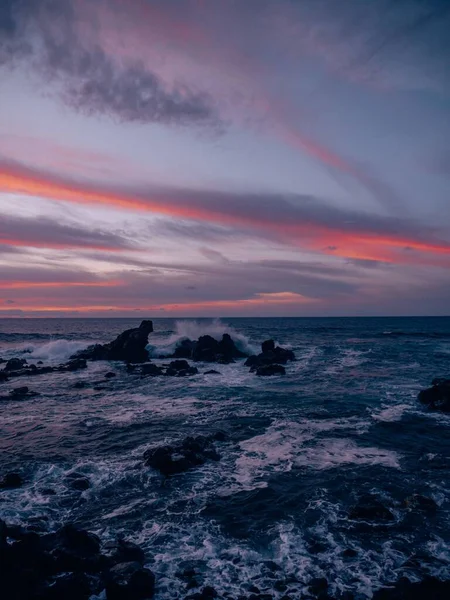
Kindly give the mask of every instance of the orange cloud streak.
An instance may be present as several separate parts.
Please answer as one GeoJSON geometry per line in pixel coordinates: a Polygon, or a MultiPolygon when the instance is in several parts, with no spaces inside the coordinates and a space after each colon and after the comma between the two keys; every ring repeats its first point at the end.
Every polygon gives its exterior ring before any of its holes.
{"type": "Polygon", "coordinates": [[[111,281],[93,282],[67,282],[63,281],[59,282],[38,282],[16,281],[0,281],[0,289],[21,289],[44,288],[78,287],[114,287],[120,285],[121,281],[111,281]]]}
{"type": "MultiPolygon", "coordinates": [[[[158,311],[170,313],[184,312],[195,312],[198,310],[209,309],[232,310],[242,308],[273,307],[290,305],[291,306],[302,304],[318,303],[318,299],[312,299],[297,293],[285,291],[287,292],[265,293],[258,293],[255,297],[233,300],[221,300],[203,301],[188,303],[170,303],[145,306],[140,306],[138,311],[147,312],[151,312],[158,311]]],[[[85,313],[102,312],[130,312],[134,309],[128,306],[104,305],[66,306],[50,305],[36,306],[38,305],[24,305],[17,303],[7,308],[0,308],[0,312],[9,312],[12,310],[50,312],[60,312],[64,313],[75,312],[85,313]]]]}
{"type": "Polygon", "coordinates": [[[259,230],[274,232],[283,240],[313,251],[353,258],[363,258],[369,260],[382,260],[386,262],[411,262],[405,253],[396,252],[397,248],[410,248],[421,252],[445,255],[450,254],[450,244],[418,241],[406,236],[397,236],[380,233],[343,231],[336,227],[308,221],[292,224],[267,221],[255,211],[251,214],[227,212],[225,200],[223,208],[216,203],[194,206],[166,197],[158,198],[157,194],[148,198],[140,194],[125,190],[118,192],[90,184],[71,181],[54,176],[50,176],[18,165],[0,164],[0,191],[66,201],[86,205],[99,205],[109,208],[136,211],[143,211],[173,217],[213,222],[223,225],[252,227],[259,230]],[[330,251],[328,247],[336,247],[330,251]]]}

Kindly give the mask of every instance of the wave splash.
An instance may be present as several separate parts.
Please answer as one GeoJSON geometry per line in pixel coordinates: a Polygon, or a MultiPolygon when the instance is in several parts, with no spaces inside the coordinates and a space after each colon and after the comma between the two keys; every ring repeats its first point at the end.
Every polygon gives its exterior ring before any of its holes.
{"type": "Polygon", "coordinates": [[[177,347],[186,339],[195,340],[204,335],[209,335],[219,341],[224,333],[228,333],[231,336],[239,350],[249,354],[254,354],[259,352],[259,348],[251,344],[248,338],[243,334],[238,332],[232,327],[222,322],[218,319],[207,322],[184,320],[176,321],[175,326],[175,330],[168,335],[158,339],[157,332],[151,335],[152,343],[148,344],[147,349],[151,357],[162,357],[172,355],[177,347]]]}
{"type": "Polygon", "coordinates": [[[36,360],[41,360],[49,364],[58,364],[67,360],[76,352],[87,347],[90,342],[82,341],[77,341],[64,339],[60,339],[41,344],[23,344],[9,348],[7,353],[3,354],[5,358],[15,356],[19,354],[25,354],[27,359],[36,360]]]}

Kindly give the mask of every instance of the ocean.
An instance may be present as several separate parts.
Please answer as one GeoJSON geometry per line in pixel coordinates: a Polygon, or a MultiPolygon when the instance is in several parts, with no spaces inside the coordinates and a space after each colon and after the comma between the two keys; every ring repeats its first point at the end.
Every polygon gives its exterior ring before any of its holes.
{"type": "MultiPolygon", "coordinates": [[[[429,411],[417,402],[418,391],[430,385],[432,378],[450,376],[450,318],[226,318],[219,320],[153,319],[155,331],[149,337],[149,357],[170,354],[180,339],[229,333],[242,351],[258,353],[261,342],[270,338],[295,352],[298,361],[286,365],[286,376],[258,377],[240,361],[227,365],[197,364],[200,374],[190,377],[141,377],[128,373],[123,363],[92,362],[82,371],[23,377],[15,385],[27,385],[39,396],[0,401],[0,455],[2,472],[20,471],[26,483],[20,488],[0,491],[0,518],[10,523],[36,523],[50,532],[69,520],[97,534],[106,541],[122,535],[143,547],[157,582],[155,599],[170,600],[187,595],[180,568],[194,566],[204,583],[233,599],[255,588],[275,598],[299,597],[313,578],[326,577],[332,595],[350,591],[360,599],[371,598],[376,589],[405,575],[415,582],[429,575],[450,579],[450,415],[429,411]],[[226,432],[227,440],[217,445],[221,458],[167,479],[141,462],[146,449],[219,430],[226,432]],[[363,493],[376,494],[395,516],[390,522],[355,520],[348,516],[351,508],[363,493]],[[414,493],[430,497],[439,505],[434,513],[406,510],[403,501],[414,493]],[[82,490],[71,489],[68,476],[75,472],[87,477],[89,488],[82,490]],[[213,366],[221,375],[203,375],[213,366]],[[104,379],[108,370],[117,373],[115,378],[104,379]],[[73,387],[82,380],[86,387],[73,387]]],[[[30,362],[57,365],[91,343],[110,341],[123,330],[138,326],[141,319],[0,319],[0,358],[23,357],[30,362]]],[[[11,382],[0,383],[0,394],[9,392],[11,382]]]]}

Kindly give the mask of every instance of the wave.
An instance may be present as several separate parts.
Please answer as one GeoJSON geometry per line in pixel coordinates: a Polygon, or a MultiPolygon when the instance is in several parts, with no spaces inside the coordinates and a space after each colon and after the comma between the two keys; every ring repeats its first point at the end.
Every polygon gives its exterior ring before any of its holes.
{"type": "MultiPolygon", "coordinates": [[[[82,349],[86,348],[90,342],[82,341],[76,341],[64,339],[61,339],[42,344],[35,343],[18,345],[8,348],[7,354],[11,356],[16,356],[19,354],[26,354],[28,360],[41,360],[47,363],[56,364],[63,362],[69,359],[71,355],[82,349]]],[[[6,359],[6,352],[4,356],[6,359]]]]}
{"type": "Polygon", "coordinates": [[[395,331],[383,331],[382,333],[376,334],[376,337],[409,337],[431,339],[446,339],[450,338],[450,332],[431,331],[427,332],[415,331],[409,331],[397,330],[395,331]]]}
{"type": "Polygon", "coordinates": [[[158,339],[158,332],[152,334],[152,343],[148,344],[147,349],[152,357],[170,356],[181,342],[188,339],[195,340],[204,335],[209,335],[219,341],[224,333],[228,333],[232,338],[239,349],[243,352],[250,354],[254,354],[259,352],[259,348],[251,344],[248,338],[244,335],[238,332],[232,327],[222,322],[218,319],[208,322],[204,322],[188,320],[175,321],[175,331],[171,332],[167,335],[158,339]]]}

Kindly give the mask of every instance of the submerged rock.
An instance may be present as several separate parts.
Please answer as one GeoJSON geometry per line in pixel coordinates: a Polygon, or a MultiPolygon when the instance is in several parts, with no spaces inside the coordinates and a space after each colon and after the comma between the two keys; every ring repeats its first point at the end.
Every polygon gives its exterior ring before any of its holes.
{"type": "Polygon", "coordinates": [[[209,370],[204,373],[206,375],[220,375],[221,373],[215,370],[209,370]]]}
{"type": "Polygon", "coordinates": [[[285,375],[286,371],[284,367],[278,364],[271,364],[269,365],[261,366],[256,369],[256,375],[261,376],[285,375]]]}
{"type": "Polygon", "coordinates": [[[118,564],[111,568],[107,576],[106,593],[107,600],[145,600],[153,597],[155,586],[155,575],[148,569],[144,568],[137,562],[127,562],[118,564]]]}
{"type": "Polygon", "coordinates": [[[431,409],[438,410],[445,412],[450,412],[450,379],[437,378],[432,381],[432,387],[426,389],[419,392],[418,397],[419,401],[431,409]]]}
{"type": "Polygon", "coordinates": [[[374,593],[372,600],[422,600],[426,599],[431,600],[448,600],[450,597],[450,581],[443,581],[434,577],[428,577],[418,582],[412,582],[406,578],[401,579],[391,587],[384,587],[374,593]]]}
{"type": "Polygon", "coordinates": [[[407,509],[414,510],[430,512],[435,512],[439,506],[437,504],[432,498],[418,494],[414,494],[406,498],[402,505],[407,509]]]}
{"type": "Polygon", "coordinates": [[[84,491],[90,488],[90,482],[88,478],[80,473],[74,472],[67,475],[65,479],[67,486],[72,489],[80,491],[84,491]]]}
{"type": "Polygon", "coordinates": [[[21,476],[17,473],[6,473],[0,481],[0,489],[12,489],[17,488],[22,486],[24,482],[21,476]]]}
{"type": "Polygon", "coordinates": [[[389,521],[394,520],[394,515],[377,497],[371,494],[365,494],[359,498],[358,503],[349,510],[349,519],[373,521],[381,520],[382,521],[389,521]]]}
{"type": "Polygon", "coordinates": [[[37,396],[38,394],[37,392],[31,391],[27,386],[23,386],[21,387],[15,388],[10,391],[10,397],[16,399],[22,399],[37,396]]]}
{"type": "Polygon", "coordinates": [[[252,371],[257,371],[258,368],[273,365],[283,365],[290,361],[296,361],[295,353],[291,350],[276,346],[274,340],[267,340],[262,343],[261,348],[262,352],[258,355],[251,356],[246,360],[245,365],[250,367],[252,371]]]}
{"type": "Polygon", "coordinates": [[[146,349],[148,342],[148,336],[153,330],[153,323],[149,320],[143,320],[139,327],[127,330],[123,332],[114,340],[106,344],[98,344],[91,346],[77,353],[70,358],[75,359],[80,358],[90,360],[115,360],[133,363],[142,363],[148,361],[148,353],[146,349]]]}
{"type": "Polygon", "coordinates": [[[21,369],[28,363],[25,359],[13,358],[9,360],[8,360],[4,368],[4,370],[9,372],[22,370],[21,369]]]}
{"type": "Polygon", "coordinates": [[[172,446],[168,445],[148,450],[144,454],[145,464],[159,471],[166,476],[184,472],[198,466],[202,465],[209,460],[217,461],[221,459],[214,445],[214,441],[223,441],[223,432],[219,432],[211,436],[202,436],[188,437],[179,444],[172,446]]]}

